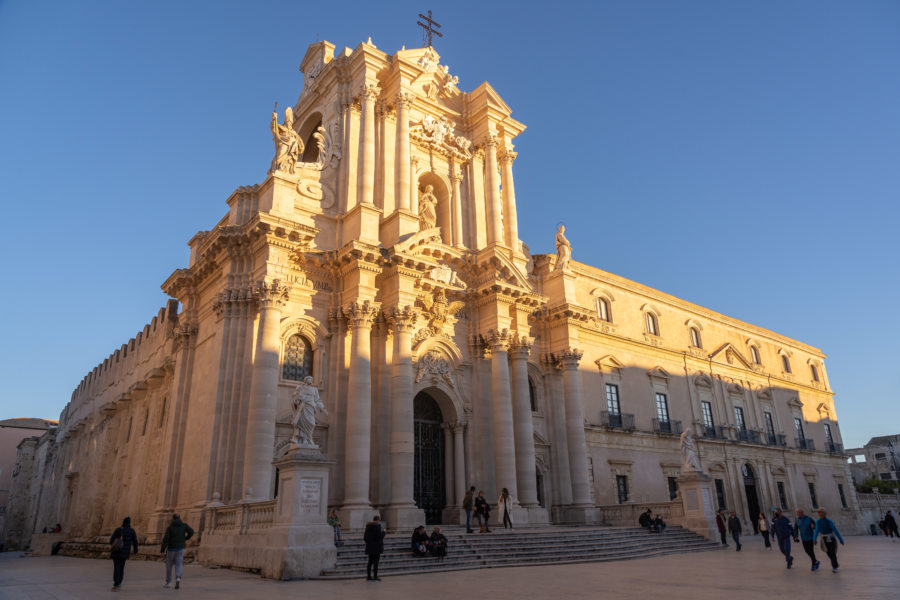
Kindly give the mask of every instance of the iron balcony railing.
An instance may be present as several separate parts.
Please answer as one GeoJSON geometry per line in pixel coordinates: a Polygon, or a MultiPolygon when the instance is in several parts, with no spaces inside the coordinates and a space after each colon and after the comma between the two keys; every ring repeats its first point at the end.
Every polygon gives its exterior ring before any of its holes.
{"type": "Polygon", "coordinates": [[[608,411],[601,411],[601,424],[606,427],[613,429],[634,430],[635,428],[634,422],[635,424],[634,414],[622,413],[611,413],[608,411]]]}
{"type": "Polygon", "coordinates": [[[657,418],[653,418],[653,428],[654,432],[661,433],[679,435],[682,431],[682,426],[681,421],[673,420],[661,420],[657,418]]]}
{"type": "Polygon", "coordinates": [[[786,447],[786,436],[782,434],[767,433],[766,437],[768,445],[773,446],[777,446],[786,447]]]}
{"type": "Polygon", "coordinates": [[[759,432],[755,430],[747,429],[738,429],[736,433],[737,433],[737,439],[740,441],[749,443],[760,444],[761,440],[759,432]]]}
{"type": "Polygon", "coordinates": [[[795,438],[797,448],[803,450],[811,451],[815,451],[815,447],[813,439],[801,438],[795,438]]]}
{"type": "Polygon", "coordinates": [[[727,437],[723,426],[708,426],[704,425],[702,431],[702,435],[704,438],[715,439],[726,439],[727,437]]]}
{"type": "Polygon", "coordinates": [[[826,451],[831,454],[837,454],[841,455],[844,453],[842,444],[831,442],[826,442],[826,451]]]}

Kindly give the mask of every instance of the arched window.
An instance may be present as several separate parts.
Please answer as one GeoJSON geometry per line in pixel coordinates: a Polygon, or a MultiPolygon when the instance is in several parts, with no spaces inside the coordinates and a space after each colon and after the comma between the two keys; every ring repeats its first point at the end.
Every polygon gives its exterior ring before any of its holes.
{"type": "Polygon", "coordinates": [[[529,390],[530,406],[532,412],[537,412],[537,405],[535,389],[533,381],[529,377],[528,382],[529,390]]]}
{"type": "Polygon", "coordinates": [[[783,366],[783,371],[786,373],[792,373],[789,357],[785,354],[781,355],[783,366]]]}
{"type": "Polygon", "coordinates": [[[817,368],[815,364],[810,364],[811,373],[812,379],[815,383],[820,381],[818,372],[817,368]]]}
{"type": "Polygon", "coordinates": [[[609,303],[605,298],[597,298],[597,310],[599,319],[606,322],[611,322],[611,313],[609,303]]]}
{"type": "Polygon", "coordinates": [[[646,318],[647,333],[649,334],[659,336],[659,330],[657,318],[654,314],[650,312],[645,312],[646,318]]]}
{"type": "Polygon", "coordinates": [[[701,338],[699,330],[695,327],[689,327],[690,334],[691,346],[698,348],[702,348],[701,338]]]}
{"type": "Polygon", "coordinates": [[[284,351],[282,377],[287,380],[302,381],[307,375],[312,375],[313,359],[313,352],[310,342],[305,338],[298,334],[293,334],[287,340],[284,351]]]}
{"type": "Polygon", "coordinates": [[[750,347],[751,356],[753,363],[758,365],[761,364],[761,360],[758,348],[752,345],[750,347]]]}

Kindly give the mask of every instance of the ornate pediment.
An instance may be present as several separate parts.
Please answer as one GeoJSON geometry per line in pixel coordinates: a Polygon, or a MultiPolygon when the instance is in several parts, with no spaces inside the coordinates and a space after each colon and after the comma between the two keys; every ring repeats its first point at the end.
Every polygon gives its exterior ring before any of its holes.
{"type": "Polygon", "coordinates": [[[728,342],[721,346],[709,355],[710,359],[725,363],[750,369],[753,368],[751,364],[732,343],[728,342]]]}
{"type": "Polygon", "coordinates": [[[426,114],[420,122],[411,126],[410,131],[411,139],[418,142],[428,149],[443,155],[452,157],[462,162],[467,162],[472,156],[471,148],[473,143],[468,139],[455,133],[455,125],[444,115],[438,118],[426,114]]]}
{"type": "Polygon", "coordinates": [[[614,372],[620,374],[625,365],[622,363],[612,355],[606,355],[594,361],[600,371],[614,372]]]}
{"type": "Polygon", "coordinates": [[[709,376],[704,373],[699,373],[694,378],[694,382],[695,386],[700,387],[712,388],[713,380],[709,376]]]}
{"type": "Polygon", "coordinates": [[[425,377],[430,376],[434,384],[442,381],[452,388],[455,387],[452,376],[449,362],[436,350],[431,350],[420,357],[417,363],[417,373],[415,379],[416,384],[420,383],[425,377]]]}
{"type": "Polygon", "coordinates": [[[666,370],[659,366],[657,366],[647,371],[648,376],[652,379],[656,378],[657,379],[668,380],[671,376],[666,370]]]}

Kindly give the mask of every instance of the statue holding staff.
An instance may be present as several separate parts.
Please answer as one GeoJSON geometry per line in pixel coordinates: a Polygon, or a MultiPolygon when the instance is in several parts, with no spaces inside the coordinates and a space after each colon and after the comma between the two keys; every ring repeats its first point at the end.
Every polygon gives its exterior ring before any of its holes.
{"type": "Polygon", "coordinates": [[[306,376],[302,382],[297,387],[293,395],[292,410],[292,421],[294,430],[291,442],[301,447],[317,447],[312,438],[316,423],[315,417],[317,409],[327,415],[327,411],[320,397],[318,389],[314,384],[311,376],[306,376]]]}
{"type": "Polygon", "coordinates": [[[694,450],[694,442],[689,430],[686,429],[681,435],[680,440],[681,449],[683,460],[683,473],[696,472],[700,472],[701,468],[697,457],[694,450]]]}
{"type": "Polygon", "coordinates": [[[294,173],[296,165],[304,150],[304,145],[299,135],[293,128],[293,113],[291,107],[286,107],[284,113],[284,123],[279,125],[277,114],[277,101],[272,114],[270,127],[275,145],[275,152],[269,172],[283,171],[294,173]]]}

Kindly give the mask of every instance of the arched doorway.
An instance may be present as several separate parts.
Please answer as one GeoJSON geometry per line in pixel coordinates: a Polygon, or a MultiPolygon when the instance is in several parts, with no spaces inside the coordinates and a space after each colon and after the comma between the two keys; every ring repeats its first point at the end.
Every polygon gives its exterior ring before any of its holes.
{"type": "Polygon", "coordinates": [[[440,524],[442,520],[442,511],[444,507],[445,489],[444,432],[442,428],[443,419],[439,404],[427,392],[419,392],[414,399],[414,445],[415,449],[414,466],[414,498],[416,506],[425,511],[426,524],[440,524]]]}
{"type": "Polygon", "coordinates": [[[758,533],[758,520],[760,512],[758,497],[757,493],[755,476],[752,468],[749,464],[745,464],[742,469],[745,490],[750,521],[753,528],[754,534],[758,533]]]}

